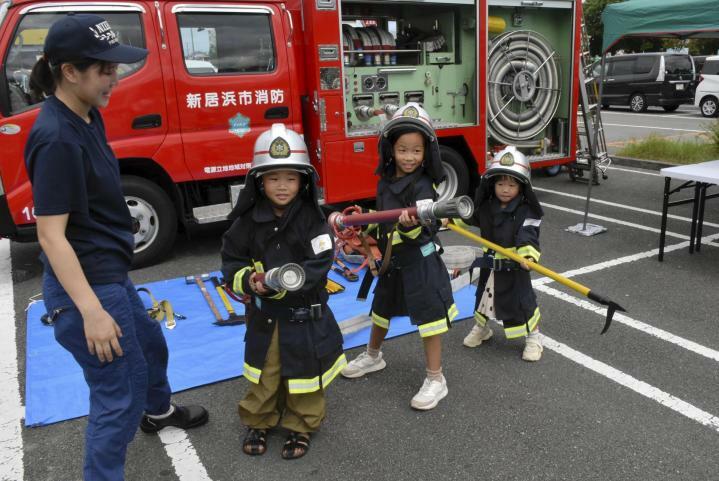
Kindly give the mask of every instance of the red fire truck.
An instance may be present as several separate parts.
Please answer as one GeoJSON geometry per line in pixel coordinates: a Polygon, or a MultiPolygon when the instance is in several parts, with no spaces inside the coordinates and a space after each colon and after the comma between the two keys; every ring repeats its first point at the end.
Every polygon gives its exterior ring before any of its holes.
{"type": "Polygon", "coordinates": [[[518,145],[538,169],[570,162],[575,159],[581,2],[577,0],[262,0],[233,1],[68,1],[2,0],[0,8],[0,236],[22,241],[35,239],[33,201],[23,162],[23,148],[42,99],[34,97],[29,87],[30,70],[40,54],[49,25],[68,12],[94,12],[107,18],[124,43],[144,47],[151,52],[145,61],[122,67],[121,81],[104,116],[111,145],[119,159],[127,203],[135,221],[136,265],[151,263],[169,250],[179,229],[224,220],[238,194],[251,161],[254,139],[274,122],[282,122],[303,134],[320,177],[324,202],[331,205],[374,197],[377,135],[382,124],[402,103],[419,101],[431,115],[439,137],[448,180],[438,188],[444,199],[473,190],[491,152],[507,144],[518,145]]]}

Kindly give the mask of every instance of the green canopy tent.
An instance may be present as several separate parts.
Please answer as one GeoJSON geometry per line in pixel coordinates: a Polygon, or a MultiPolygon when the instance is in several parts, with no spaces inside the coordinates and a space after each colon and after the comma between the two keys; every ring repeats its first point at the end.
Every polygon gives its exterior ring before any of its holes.
{"type": "Polygon", "coordinates": [[[603,45],[602,49],[604,53],[608,52],[618,41],[625,37],[649,37],[694,38],[711,37],[715,38],[719,36],[719,0],[629,0],[625,2],[607,5],[602,14],[602,19],[604,26],[603,45]]]}

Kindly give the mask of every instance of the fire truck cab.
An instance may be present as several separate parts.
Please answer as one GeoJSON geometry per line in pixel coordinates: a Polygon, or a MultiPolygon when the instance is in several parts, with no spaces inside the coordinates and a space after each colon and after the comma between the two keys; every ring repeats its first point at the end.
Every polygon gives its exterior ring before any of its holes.
{"type": "Polygon", "coordinates": [[[121,67],[121,80],[103,114],[110,143],[119,160],[124,190],[135,228],[136,266],[154,262],[168,252],[180,227],[224,221],[238,195],[251,161],[253,143],[259,134],[278,121],[303,134],[319,174],[324,203],[333,204],[374,198],[376,182],[377,135],[382,124],[398,107],[409,101],[420,102],[433,118],[448,178],[438,189],[443,199],[474,190],[490,152],[512,143],[527,153],[534,167],[546,167],[574,161],[576,148],[578,42],[581,3],[574,0],[394,0],[102,1],[82,0],[68,1],[0,0],[0,185],[0,236],[20,241],[35,239],[32,193],[23,162],[23,147],[43,99],[30,92],[29,77],[51,23],[70,12],[93,12],[105,17],[124,43],[149,49],[146,60],[121,67]]]}

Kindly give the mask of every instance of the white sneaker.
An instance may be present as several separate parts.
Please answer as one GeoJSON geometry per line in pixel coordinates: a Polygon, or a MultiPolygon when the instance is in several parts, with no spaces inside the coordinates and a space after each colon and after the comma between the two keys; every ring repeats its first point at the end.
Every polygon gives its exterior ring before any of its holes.
{"type": "Polygon", "coordinates": [[[418,393],[411,399],[411,407],[420,410],[430,410],[437,406],[438,402],[448,395],[448,390],[445,377],[443,375],[441,382],[437,381],[431,381],[427,378],[425,378],[424,382],[418,393]]]}
{"type": "Polygon", "coordinates": [[[342,376],[349,378],[357,378],[369,373],[381,370],[386,367],[386,363],[383,359],[381,351],[375,359],[366,352],[368,351],[363,351],[359,356],[347,364],[341,372],[342,376]]]}
{"type": "Polygon", "coordinates": [[[486,325],[482,326],[475,324],[469,334],[464,338],[463,342],[464,346],[473,348],[481,345],[483,341],[490,339],[494,335],[491,329],[486,325]]]}
{"type": "Polygon", "coordinates": [[[538,332],[528,335],[525,341],[525,345],[522,356],[522,359],[529,362],[535,362],[540,360],[542,356],[543,350],[541,339],[541,335],[538,332]]]}

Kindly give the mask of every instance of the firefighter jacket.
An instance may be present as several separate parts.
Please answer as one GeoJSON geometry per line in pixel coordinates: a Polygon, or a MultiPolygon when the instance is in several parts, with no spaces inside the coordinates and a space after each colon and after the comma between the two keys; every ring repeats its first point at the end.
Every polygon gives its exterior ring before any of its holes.
{"type": "MultiPolygon", "coordinates": [[[[439,224],[435,222],[431,224],[405,227],[400,224],[379,224],[378,243],[383,254],[387,252],[387,243],[392,243],[391,257],[382,261],[391,263],[379,278],[375,288],[372,309],[373,322],[381,327],[388,328],[391,317],[409,315],[412,323],[418,325],[421,336],[425,337],[446,332],[451,321],[457,314],[447,270],[436,248],[435,242],[439,224]]],[[[414,206],[418,203],[432,201],[437,197],[430,178],[421,168],[411,174],[398,178],[382,177],[378,183],[377,196],[377,210],[387,210],[414,206]]]]}
{"type": "MultiPolygon", "coordinates": [[[[512,251],[523,257],[528,257],[536,262],[540,259],[539,230],[541,219],[541,207],[537,209],[534,202],[528,201],[525,194],[521,193],[503,209],[494,195],[475,199],[475,214],[469,222],[480,228],[481,235],[488,240],[512,251]]],[[[519,264],[509,261],[502,255],[483,247],[486,261],[492,256],[502,268],[494,268],[494,307],[497,319],[504,320],[506,337],[512,338],[526,335],[536,327],[540,317],[535,294],[532,287],[530,273],[521,268],[519,264]]],[[[490,272],[485,263],[481,270],[477,291],[476,309],[484,292],[490,272]]],[[[480,324],[484,324],[483,319],[477,319],[480,324]]]]}
{"type": "Polygon", "coordinates": [[[254,205],[234,220],[233,224],[223,236],[222,255],[222,271],[225,279],[232,282],[234,292],[251,295],[251,300],[246,307],[247,328],[245,338],[245,359],[243,375],[251,382],[258,384],[275,325],[278,325],[280,351],[281,375],[287,378],[290,394],[313,392],[326,387],[346,364],[342,346],[343,339],[335,318],[327,303],[328,295],[325,288],[328,272],[333,261],[334,249],[330,228],[311,200],[299,195],[287,208],[282,217],[276,217],[268,199],[261,194],[254,205]],[[272,292],[265,296],[256,295],[250,288],[249,279],[253,270],[260,271],[278,267],[291,262],[303,266],[306,278],[304,286],[296,292],[272,292]],[[322,311],[317,315],[316,304],[322,311]]]}

